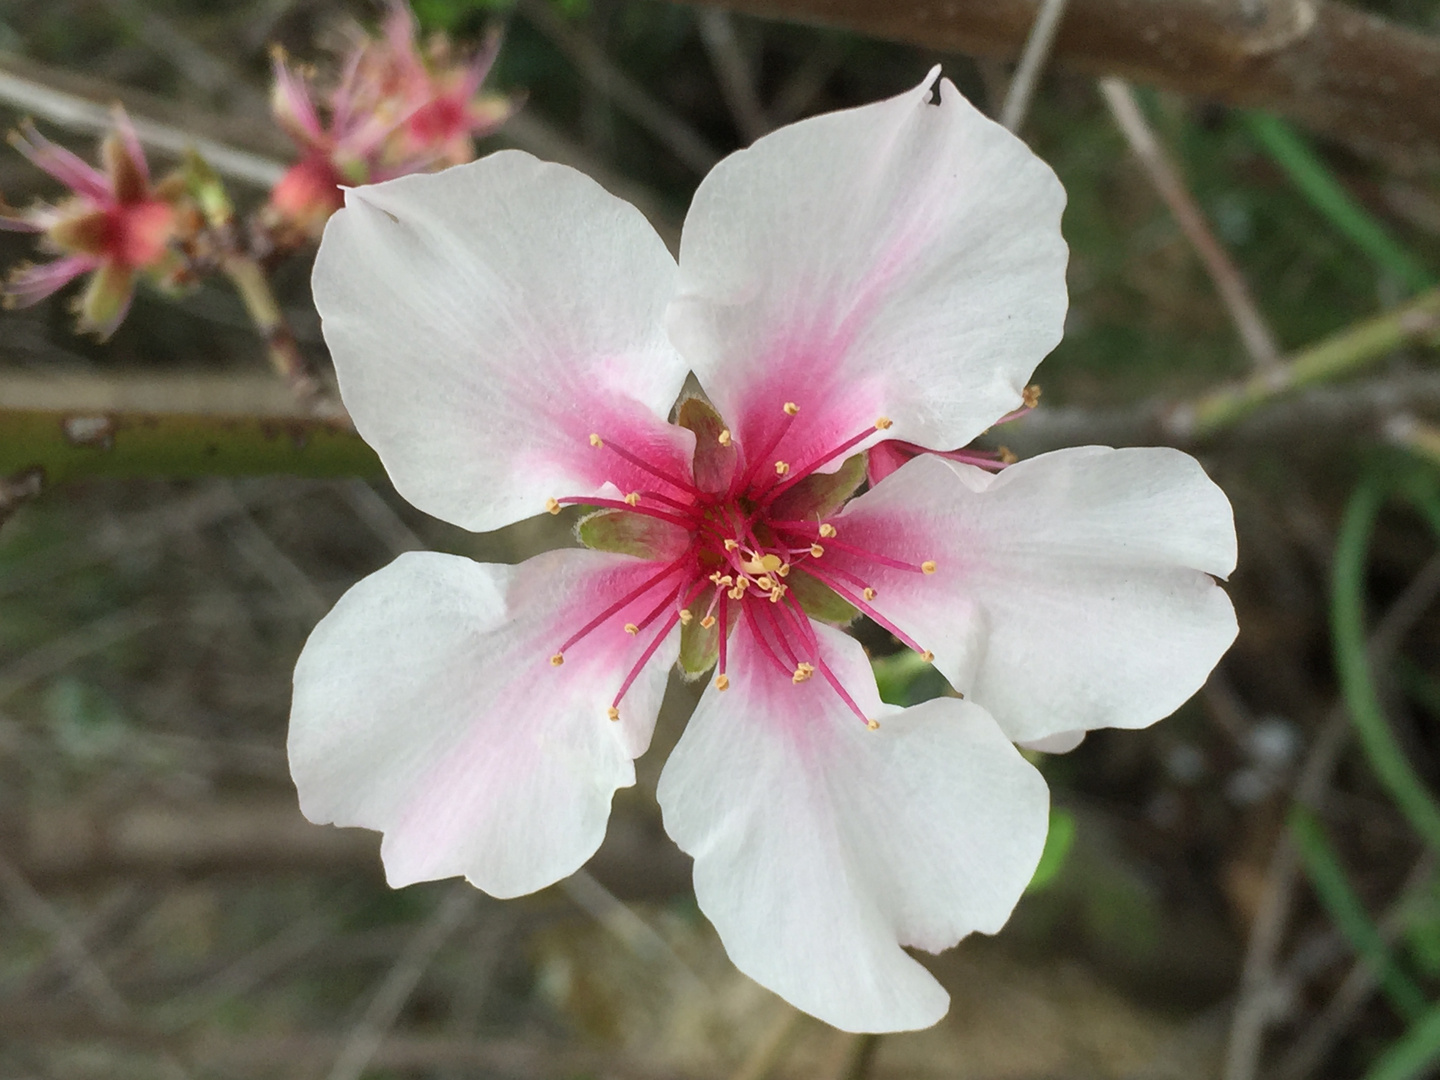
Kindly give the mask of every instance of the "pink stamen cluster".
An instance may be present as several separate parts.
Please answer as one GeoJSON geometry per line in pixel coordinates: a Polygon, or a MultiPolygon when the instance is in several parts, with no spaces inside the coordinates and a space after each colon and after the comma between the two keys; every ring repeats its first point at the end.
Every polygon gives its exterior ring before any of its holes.
{"type": "Polygon", "coordinates": [[[928,661],[934,657],[873,606],[879,592],[861,574],[826,562],[826,551],[839,551],[876,565],[927,575],[937,570],[934,561],[912,563],[862,548],[842,538],[836,524],[822,520],[794,520],[781,517],[775,506],[784,493],[892,425],[886,418],[798,465],[778,457],[799,406],[786,402],[783,422],[763,451],[749,456],[726,428],[718,433],[719,444],[737,450],[732,479],[722,491],[704,491],[689,477],[656,465],[597,432],[589,438],[596,451],[611,453],[659,481],[660,490],[640,490],[614,500],[575,496],[548,501],[552,514],[565,505],[584,505],[637,514],[676,526],[689,535],[682,555],[659,563],[652,575],[593,617],[559,646],[550,663],[560,666],[567,651],[647,596],[655,603],[640,620],[623,624],[625,634],[651,633],[650,642],[628,672],[608,709],[611,720],[619,719],[619,705],[635,679],[676,625],[688,626],[698,618],[701,628],[717,630],[716,688],[722,691],[729,687],[727,636],[746,625],[764,656],[797,685],[819,674],[854,714],[874,730],[879,723],[867,717],[824,660],[810,617],[792,590],[793,575],[807,575],[869,617],[928,661]]]}

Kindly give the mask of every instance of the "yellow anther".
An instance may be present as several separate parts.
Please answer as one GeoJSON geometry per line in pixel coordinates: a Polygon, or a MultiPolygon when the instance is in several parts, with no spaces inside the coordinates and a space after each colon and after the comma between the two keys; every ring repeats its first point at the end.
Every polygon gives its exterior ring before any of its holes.
{"type": "Polygon", "coordinates": [[[737,586],[727,591],[727,594],[730,599],[737,601],[743,599],[745,590],[743,586],[737,586]]]}
{"type": "Polygon", "coordinates": [[[632,507],[637,506],[640,500],[640,492],[632,492],[624,496],[624,502],[632,507]]]}
{"type": "Polygon", "coordinates": [[[790,471],[790,465],[783,461],[777,461],[775,464],[775,471],[778,476],[784,476],[790,471]]]}
{"type": "Polygon", "coordinates": [[[742,592],[753,583],[751,579],[742,574],[737,577],[735,583],[735,587],[742,592]]]}
{"type": "Polygon", "coordinates": [[[937,566],[935,562],[931,560],[927,560],[921,564],[921,568],[924,574],[929,575],[933,574],[937,571],[937,566]]]}
{"type": "Polygon", "coordinates": [[[866,727],[871,731],[878,730],[880,726],[877,720],[870,718],[866,718],[866,727]]]}
{"type": "Polygon", "coordinates": [[[561,504],[554,498],[552,497],[547,499],[545,505],[547,512],[553,515],[558,515],[562,509],[561,504]]]}
{"type": "Polygon", "coordinates": [[[870,587],[865,587],[862,592],[862,596],[867,601],[873,600],[876,595],[876,590],[870,587]]]}
{"type": "Polygon", "coordinates": [[[792,675],[792,683],[799,684],[811,678],[815,671],[815,667],[807,662],[800,662],[792,675]]]}
{"type": "Polygon", "coordinates": [[[730,682],[728,675],[720,674],[715,678],[715,686],[717,690],[724,691],[728,689],[730,682]]]}
{"type": "Polygon", "coordinates": [[[633,636],[638,634],[639,628],[635,623],[626,623],[624,626],[624,631],[628,634],[633,636]]]}
{"type": "Polygon", "coordinates": [[[772,603],[778,603],[788,589],[785,585],[777,583],[769,594],[769,598],[772,603]]]}
{"type": "Polygon", "coordinates": [[[824,538],[831,538],[836,536],[837,532],[833,525],[826,523],[822,523],[819,527],[819,535],[824,538]]]}
{"type": "Polygon", "coordinates": [[[761,575],[756,580],[756,584],[759,589],[767,592],[775,587],[775,583],[768,575],[761,575]]]}
{"type": "Polygon", "coordinates": [[[716,624],[716,617],[708,614],[700,620],[701,627],[708,630],[716,624]]]}
{"type": "Polygon", "coordinates": [[[783,560],[777,555],[771,553],[760,557],[758,560],[760,566],[765,572],[772,573],[776,571],[781,567],[783,560]]]}
{"type": "Polygon", "coordinates": [[[823,557],[824,549],[820,544],[816,543],[811,545],[810,550],[811,557],[818,558],[823,557]]]}
{"type": "Polygon", "coordinates": [[[591,433],[589,436],[589,442],[592,447],[603,447],[603,441],[597,433],[591,433]]]}
{"type": "Polygon", "coordinates": [[[733,552],[739,548],[738,542],[733,539],[728,538],[723,541],[723,546],[727,552],[733,552]]]}
{"type": "Polygon", "coordinates": [[[722,429],[717,438],[720,445],[727,447],[731,445],[732,439],[731,432],[727,429],[722,429]]]}
{"type": "Polygon", "coordinates": [[[932,663],[934,660],[934,655],[932,651],[928,650],[924,650],[920,654],[922,660],[928,663],[932,663]]]}
{"type": "Polygon", "coordinates": [[[887,430],[893,426],[893,422],[888,417],[882,416],[876,419],[874,426],[878,430],[887,430]]]}
{"type": "Polygon", "coordinates": [[[783,410],[787,415],[792,417],[798,414],[799,408],[797,404],[793,402],[786,402],[783,406],[783,410]]]}
{"type": "Polygon", "coordinates": [[[686,625],[688,626],[693,619],[693,613],[688,609],[681,609],[678,614],[678,618],[681,625],[686,625]]]}
{"type": "Polygon", "coordinates": [[[1022,396],[1025,407],[1032,409],[1036,407],[1041,396],[1041,387],[1037,384],[1030,384],[1023,391],[1022,396]]]}
{"type": "Polygon", "coordinates": [[[555,653],[550,659],[551,666],[561,666],[564,662],[564,658],[562,653],[555,653]]]}
{"type": "Polygon", "coordinates": [[[790,571],[791,567],[789,563],[783,563],[777,568],[776,573],[782,578],[786,577],[790,571]]]}
{"type": "Polygon", "coordinates": [[[999,458],[1002,463],[1006,465],[1014,464],[1018,460],[1017,456],[1007,447],[1001,445],[998,449],[999,458]]]}
{"type": "Polygon", "coordinates": [[[607,714],[608,718],[612,721],[618,721],[620,716],[618,708],[614,706],[608,707],[607,714]]]}

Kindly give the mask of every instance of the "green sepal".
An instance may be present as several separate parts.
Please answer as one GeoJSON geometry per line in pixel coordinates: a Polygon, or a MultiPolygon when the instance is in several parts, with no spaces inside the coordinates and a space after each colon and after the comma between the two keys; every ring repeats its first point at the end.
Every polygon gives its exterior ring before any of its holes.
{"type": "Polygon", "coordinates": [[[718,663],[719,631],[718,622],[705,629],[701,624],[699,615],[681,627],[679,665],[683,673],[690,678],[698,678],[718,663]]]}
{"type": "Polygon", "coordinates": [[[825,583],[797,568],[785,580],[785,584],[808,616],[823,622],[838,626],[846,626],[861,614],[856,607],[844,599],[825,583]]]}
{"type": "Polygon", "coordinates": [[[868,459],[864,451],[846,459],[835,473],[811,473],[777,498],[772,507],[772,515],[777,518],[794,521],[816,521],[826,518],[841,508],[866,479],[868,459]]]}
{"type": "Polygon", "coordinates": [[[582,517],[576,528],[576,536],[583,545],[594,550],[629,555],[653,561],[675,558],[684,552],[689,543],[689,534],[683,529],[667,521],[624,510],[604,508],[582,517]]]}
{"type": "Polygon", "coordinates": [[[693,463],[694,482],[702,491],[717,492],[725,490],[730,484],[738,464],[738,454],[734,444],[724,445],[718,440],[726,427],[719,413],[702,397],[688,397],[680,404],[675,423],[695,433],[696,441],[693,463]]]}
{"type": "Polygon", "coordinates": [[[234,208],[222,180],[209,163],[197,152],[192,149],[186,154],[182,172],[187,192],[194,199],[208,223],[215,227],[226,227],[234,221],[234,208]]]}

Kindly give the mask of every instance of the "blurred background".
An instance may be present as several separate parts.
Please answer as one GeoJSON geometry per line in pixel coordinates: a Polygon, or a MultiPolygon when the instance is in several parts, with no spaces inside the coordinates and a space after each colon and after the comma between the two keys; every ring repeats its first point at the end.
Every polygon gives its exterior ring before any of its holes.
{"type": "MultiPolygon", "coordinates": [[[[936,62],[983,111],[1009,119],[1067,187],[1071,306],[1065,340],[1040,368],[1041,408],[1002,433],[1020,456],[1076,443],[1176,444],[1197,454],[1235,504],[1241,557],[1230,586],[1242,633],[1201,694],[1152,730],[1095,733],[1070,755],[1038,758],[1058,805],[1044,870],[1004,931],[927,960],[954,997],[948,1018],[927,1032],[862,1039],[804,1017],[733,970],[689,890],[689,866],[661,830],[653,785],[694,697],[676,681],[637,788],[620,793],[606,845],[585,873],[532,897],[502,904],[454,881],[387,890],[374,834],[309,826],[299,815],[283,752],[291,669],[307,633],[346,588],[402,551],[422,546],[508,562],[568,540],[565,522],[545,519],[477,538],[426,518],[398,499],[362,449],[280,476],[240,458],[144,460],[111,469],[70,459],[31,500],[25,425],[45,414],[99,426],[66,436],[101,453],[115,416],[177,412],[296,424],[296,447],[320,430],[266,363],[266,348],[234,290],[213,274],[175,298],[144,286],[109,343],[74,334],[66,293],[0,318],[0,475],[0,650],[0,1078],[764,1078],[1410,1078],[1440,1059],[1440,725],[1440,428],[1440,293],[1440,4],[1433,0],[1075,0],[1071,1],[745,0],[736,10],[644,0],[414,0],[420,25],[468,50],[504,30],[486,89],[521,106],[477,151],[513,145],[581,168],[644,210],[673,247],[692,190],[713,161],[786,121],[908,90],[936,62]]],[[[298,152],[269,116],[272,45],[322,83],[384,8],[356,0],[5,0],[0,6],[0,126],[26,119],[89,160],[115,100],[136,118],[158,175],[200,138],[244,221],[298,152]]],[[[307,285],[313,244],[252,241],[301,358],[322,374],[327,363],[307,285]]],[[[64,193],[18,153],[0,151],[0,192],[16,208],[64,193]]],[[[942,693],[939,678],[887,658],[877,637],[877,670],[892,701],[942,693]]],[[[34,257],[32,237],[0,231],[0,267],[34,257]]]]}

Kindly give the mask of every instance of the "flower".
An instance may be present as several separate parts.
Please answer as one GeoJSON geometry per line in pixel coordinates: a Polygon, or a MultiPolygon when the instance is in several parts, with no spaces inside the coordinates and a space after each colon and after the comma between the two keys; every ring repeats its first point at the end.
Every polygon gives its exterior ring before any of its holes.
{"type": "Polygon", "coordinates": [[[61,256],[47,264],[20,267],[6,280],[3,291],[7,306],[29,306],[49,296],[79,276],[90,273],[90,282],[77,303],[78,329],[107,339],[123,320],[131,300],[137,273],[147,272],[158,279],[175,273],[179,258],[169,245],[177,230],[183,183],[177,177],[152,186],[145,154],[123,109],[114,109],[114,128],[101,143],[102,172],[44,137],[28,122],[9,136],[13,146],[40,169],[70,189],[71,194],[56,205],[41,203],[25,211],[13,211],[0,202],[0,229],[39,233],[44,247],[61,256]]]}
{"type": "Polygon", "coordinates": [[[340,83],[322,96],[323,110],[308,80],[292,68],[281,49],[273,54],[272,113],[302,152],[301,160],[289,168],[271,191],[267,216],[273,228],[288,224],[302,235],[318,237],[327,218],[342,206],[341,185],[371,183],[470,160],[474,155],[473,136],[494,130],[512,113],[515,104],[506,97],[478,92],[499,47],[495,35],[473,58],[456,59],[444,39],[437,37],[426,54],[418,47],[414,17],[402,0],[393,0],[380,38],[360,37],[343,60],[340,83]]]}
{"type": "Polygon", "coordinates": [[[1173,711],[1201,685],[1237,630],[1229,601],[1210,576],[1232,569],[1236,545],[1229,503],[1192,458],[1173,450],[1088,447],[1048,454],[993,472],[922,453],[861,493],[867,447],[884,438],[922,447],[960,447],[1022,403],[1029,374],[1060,337],[1066,305],[1060,183],[1023,145],[932,75],[893,99],[792,124],[722,161],[699,186],[683,229],[678,266],[640,213],[577,172],[509,150],[445,172],[349,191],[318,253],[313,289],[347,408],[405,499],[434,516],[482,532],[570,503],[597,508],[577,526],[584,544],[502,567],[437,553],[410,553],[354,586],[316,628],[297,662],[289,751],[303,812],[313,821],[382,829],[386,874],[393,885],[460,874],[496,897],[526,894],[574,872],[601,844],[613,791],[634,782],[633,760],[648,746],[670,666],[715,671],[658,783],[665,829],[694,862],[696,896],[738,968],[809,1013],[849,1031],[926,1027],[946,1012],[947,994],[901,945],[940,951],[972,931],[997,932],[1030,879],[1045,841],[1048,793],[1015,745],[1102,726],[1141,727],[1173,711]],[[864,649],[840,628],[860,610],[932,662],[962,694],[900,709],[881,704],[864,649]],[[705,397],[682,390],[693,372],[705,397]]]}

